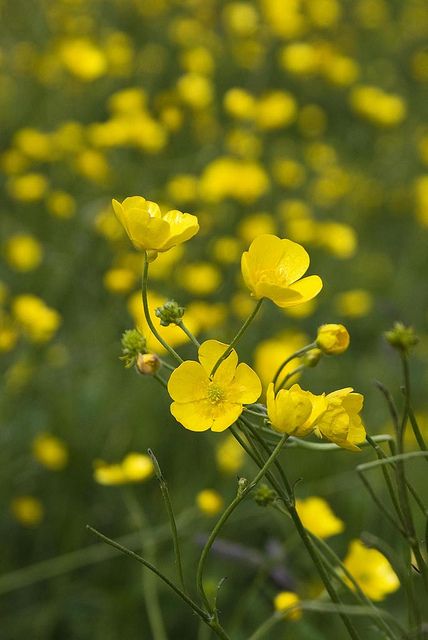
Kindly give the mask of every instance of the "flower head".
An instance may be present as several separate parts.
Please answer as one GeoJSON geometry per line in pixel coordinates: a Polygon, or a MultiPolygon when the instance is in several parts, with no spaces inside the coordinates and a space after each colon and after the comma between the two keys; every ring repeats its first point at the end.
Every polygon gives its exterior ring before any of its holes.
{"type": "Polygon", "coordinates": [[[217,361],[227,349],[228,345],[214,340],[207,340],[200,346],[198,354],[199,362],[191,361],[185,361],[172,373],[168,383],[168,391],[174,401],[171,405],[171,414],[186,428],[193,431],[204,431],[210,429],[217,432],[223,431],[235,422],[242,412],[244,404],[256,402],[261,393],[261,383],[256,373],[245,363],[238,364],[238,357],[236,351],[232,350],[228,357],[223,361],[211,377],[211,372],[217,361]]]}
{"type": "Polygon", "coordinates": [[[197,217],[191,214],[181,212],[177,210],[171,210],[162,215],[158,205],[140,196],[133,196],[127,198],[121,203],[116,200],[112,201],[114,212],[137,250],[163,252],[188,240],[198,232],[199,228],[197,217]]]}
{"type": "Polygon", "coordinates": [[[302,615],[302,611],[298,607],[300,600],[299,596],[295,592],[287,591],[283,591],[278,593],[275,597],[274,602],[274,607],[277,612],[284,612],[284,618],[296,621],[300,619],[302,615]],[[289,612],[286,610],[290,609],[289,612]]]}
{"type": "Polygon", "coordinates": [[[367,549],[360,540],[352,540],[347,555],[344,561],[344,565],[356,580],[363,591],[371,600],[378,601],[383,600],[385,596],[397,590],[400,585],[399,580],[393,569],[387,559],[377,549],[367,549]]]}
{"type": "Polygon", "coordinates": [[[327,538],[342,532],[344,529],[344,522],[336,516],[327,502],[322,498],[315,496],[311,496],[305,499],[296,499],[296,508],[299,516],[305,528],[313,534],[321,538],[327,538]]]}
{"type": "Polygon", "coordinates": [[[307,423],[312,411],[312,403],[308,393],[302,390],[298,384],[293,385],[289,390],[281,389],[275,396],[274,384],[270,383],[266,393],[268,417],[274,429],[282,433],[303,437],[309,434],[312,430],[312,425],[307,423]]]}
{"type": "Polygon", "coordinates": [[[342,353],[347,350],[350,342],[350,337],[346,328],[340,324],[324,324],[318,328],[316,344],[323,353],[330,355],[337,355],[342,353]]]}
{"type": "Polygon", "coordinates": [[[366,432],[359,414],[362,408],[364,399],[362,395],[358,393],[354,393],[352,388],[345,388],[331,393],[326,396],[317,396],[319,408],[325,403],[325,410],[320,413],[314,419],[310,420],[315,431],[318,435],[323,436],[341,447],[353,451],[359,451],[358,444],[364,442],[366,436],[366,432]]]}
{"type": "Polygon", "coordinates": [[[310,259],[308,254],[302,246],[292,241],[268,234],[264,234],[257,237],[251,244],[249,250],[242,255],[241,267],[244,280],[255,299],[269,298],[278,306],[282,308],[294,306],[308,301],[316,296],[322,288],[322,279],[318,276],[309,276],[302,279],[309,266],[310,259]]]}

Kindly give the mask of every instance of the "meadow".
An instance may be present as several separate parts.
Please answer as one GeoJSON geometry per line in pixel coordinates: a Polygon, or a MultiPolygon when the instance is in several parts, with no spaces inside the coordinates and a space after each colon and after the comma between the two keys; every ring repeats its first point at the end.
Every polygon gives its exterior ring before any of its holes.
{"type": "Polygon", "coordinates": [[[0,451],[2,560],[0,574],[1,638],[47,640],[209,640],[217,637],[236,640],[427,639],[428,590],[426,460],[428,436],[428,5],[422,0],[0,0],[0,451]],[[141,563],[141,557],[175,585],[173,589],[141,563]]]}

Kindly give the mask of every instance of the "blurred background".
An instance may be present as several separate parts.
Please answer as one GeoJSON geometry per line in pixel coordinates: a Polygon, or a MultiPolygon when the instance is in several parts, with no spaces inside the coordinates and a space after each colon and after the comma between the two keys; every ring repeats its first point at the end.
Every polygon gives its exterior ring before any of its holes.
{"type": "MultiPolygon", "coordinates": [[[[365,422],[371,435],[390,430],[388,414],[372,381],[380,378],[401,400],[399,360],[381,337],[396,319],[413,325],[422,339],[412,359],[413,393],[418,414],[428,427],[427,385],[428,327],[428,6],[424,0],[240,0],[0,0],[0,361],[2,376],[0,407],[1,534],[4,541],[1,563],[2,638],[101,640],[153,638],[143,598],[156,587],[139,566],[99,545],[84,527],[88,523],[153,558],[168,575],[174,575],[172,546],[157,480],[108,486],[93,474],[101,463],[118,464],[130,453],[154,449],[169,484],[180,527],[188,581],[193,574],[201,542],[212,524],[217,500],[229,501],[236,492],[236,476],[254,473],[228,434],[189,433],[170,417],[168,396],[155,381],[124,368],[119,359],[121,333],[136,326],[146,333],[140,302],[141,255],[135,252],[114,217],[110,199],[140,194],[168,208],[197,213],[202,230],[192,241],[160,256],[152,265],[150,286],[153,309],[171,296],[186,307],[185,323],[200,337],[229,341],[254,305],[240,277],[240,254],[259,233],[274,233],[305,245],[311,256],[310,272],[322,276],[325,288],[315,301],[285,312],[267,302],[239,347],[240,358],[253,365],[265,385],[285,356],[313,339],[320,323],[343,322],[351,333],[351,348],[340,358],[326,358],[299,381],[316,393],[351,386],[366,395],[365,422]],[[204,489],[215,489],[214,497],[195,499],[204,489]]],[[[289,524],[248,500],[223,531],[226,549],[216,551],[207,571],[214,585],[227,574],[220,598],[224,622],[235,640],[243,639],[272,612],[273,596],[285,586],[307,598],[320,591],[316,576],[289,524]]],[[[331,543],[342,558],[350,541],[366,529],[394,543],[391,531],[370,505],[354,469],[373,453],[317,453],[291,450],[287,459],[291,479],[302,477],[298,496],[322,496],[345,525],[331,543]]],[[[158,593],[167,634],[156,638],[205,638],[192,613],[161,585],[158,593]]],[[[298,622],[281,624],[273,637],[301,640],[343,636],[339,621],[309,612],[298,622]]],[[[195,358],[194,350],[176,328],[163,333],[185,358],[195,358]]],[[[397,612],[403,602],[399,592],[389,597],[386,606],[397,612]]],[[[414,482],[422,480],[417,462],[414,482]]]]}

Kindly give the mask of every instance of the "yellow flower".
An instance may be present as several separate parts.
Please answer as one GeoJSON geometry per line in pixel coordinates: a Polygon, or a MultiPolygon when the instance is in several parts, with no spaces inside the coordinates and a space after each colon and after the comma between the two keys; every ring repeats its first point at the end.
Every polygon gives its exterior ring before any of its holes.
{"type": "Polygon", "coordinates": [[[46,433],[41,433],[34,438],[32,446],[33,455],[40,464],[53,471],[58,471],[62,469],[67,465],[68,459],[68,451],[63,441],[56,437],[46,433]]]}
{"type": "Polygon", "coordinates": [[[298,595],[296,593],[288,591],[282,591],[275,596],[274,603],[274,607],[276,611],[280,612],[285,611],[284,617],[296,621],[300,619],[302,615],[301,609],[295,607],[290,613],[286,612],[287,609],[293,607],[298,604],[300,600],[298,595]]]}
{"type": "Polygon", "coordinates": [[[364,546],[360,540],[351,541],[348,553],[344,561],[345,566],[355,579],[363,591],[371,600],[378,601],[383,600],[385,596],[397,590],[400,585],[399,579],[388,561],[380,552],[375,549],[369,549],[364,546]]]}
{"type": "Polygon", "coordinates": [[[38,267],[43,257],[43,251],[41,245],[33,236],[25,234],[17,234],[12,236],[7,240],[5,248],[6,259],[10,266],[16,270],[22,272],[28,272],[38,267]]]}
{"type": "Polygon", "coordinates": [[[136,482],[142,482],[149,478],[153,475],[154,470],[152,461],[148,455],[135,452],[130,452],[120,463],[108,464],[100,460],[95,461],[94,478],[99,484],[110,486],[111,485],[118,485],[136,482]]]}
{"type": "Polygon", "coordinates": [[[112,202],[115,213],[135,247],[140,250],[149,250],[159,252],[167,251],[176,245],[185,242],[195,235],[199,229],[198,221],[196,216],[176,210],[172,210],[162,215],[158,205],[140,196],[127,197],[121,204],[116,199],[112,202]]]}
{"type": "MultiPolygon", "coordinates": [[[[295,331],[286,331],[263,341],[259,342],[254,353],[254,368],[262,381],[263,389],[266,389],[273,376],[279,367],[285,360],[295,352],[307,345],[310,340],[305,334],[295,331]]],[[[284,377],[292,371],[301,361],[297,359],[288,363],[282,371],[282,377],[284,377]]],[[[293,383],[298,380],[299,376],[298,374],[293,377],[293,383]]]]}
{"type": "Polygon", "coordinates": [[[315,409],[319,415],[314,419],[311,415],[309,421],[313,426],[317,434],[323,436],[341,447],[353,451],[359,451],[358,444],[364,442],[366,435],[365,429],[359,415],[358,415],[362,408],[364,399],[362,395],[358,393],[354,393],[352,388],[345,388],[331,393],[326,396],[313,396],[317,403],[315,409]],[[325,411],[321,409],[323,401],[325,404],[325,411]]]}
{"type": "Polygon", "coordinates": [[[196,502],[198,507],[203,514],[209,516],[213,516],[217,514],[222,509],[224,502],[222,497],[217,491],[210,489],[206,489],[199,492],[196,497],[196,502]]]}
{"type": "Polygon", "coordinates": [[[275,235],[266,234],[258,237],[251,243],[249,250],[242,255],[241,265],[243,277],[246,285],[256,299],[269,298],[278,306],[284,308],[297,305],[314,298],[320,291],[322,287],[322,279],[315,275],[301,279],[309,266],[310,259],[305,249],[300,245],[287,239],[281,239],[275,235]]]}
{"type": "Polygon", "coordinates": [[[316,342],[318,346],[325,354],[334,355],[340,354],[347,350],[350,342],[350,337],[346,328],[340,324],[326,324],[320,326],[318,329],[316,342]]]}
{"type": "Polygon", "coordinates": [[[198,353],[199,363],[194,361],[185,361],[172,373],[168,383],[168,391],[174,401],[171,405],[171,414],[186,428],[193,431],[204,431],[210,429],[216,432],[223,431],[235,422],[242,412],[244,403],[253,403],[259,398],[261,391],[261,383],[255,372],[245,363],[238,364],[238,356],[234,349],[222,363],[211,378],[211,372],[217,361],[227,349],[227,345],[215,340],[207,340],[201,346],[198,353]]]}
{"type": "Polygon", "coordinates": [[[36,343],[41,343],[49,341],[57,331],[61,323],[61,316],[57,311],[47,306],[43,300],[31,294],[22,294],[14,298],[12,305],[12,312],[15,319],[21,327],[30,340],[36,343]]]}
{"type": "Polygon", "coordinates": [[[244,451],[232,435],[228,435],[218,446],[215,454],[217,466],[221,472],[230,475],[234,475],[241,469],[244,463],[244,451]]]}
{"type": "Polygon", "coordinates": [[[39,525],[43,519],[44,515],[44,509],[42,503],[35,497],[26,495],[22,495],[12,499],[10,506],[13,515],[19,523],[26,527],[31,527],[39,525]]]}
{"type": "Polygon", "coordinates": [[[312,411],[312,404],[307,392],[302,391],[299,385],[295,384],[289,390],[281,389],[275,396],[274,385],[271,381],[268,387],[266,396],[267,398],[267,408],[268,416],[273,428],[279,432],[300,437],[304,437],[312,431],[312,425],[307,423],[312,411]]]}
{"type": "Polygon", "coordinates": [[[321,538],[327,538],[342,532],[344,529],[344,523],[333,512],[329,505],[323,498],[312,496],[305,499],[296,499],[296,508],[299,516],[305,528],[313,534],[321,538]]]}

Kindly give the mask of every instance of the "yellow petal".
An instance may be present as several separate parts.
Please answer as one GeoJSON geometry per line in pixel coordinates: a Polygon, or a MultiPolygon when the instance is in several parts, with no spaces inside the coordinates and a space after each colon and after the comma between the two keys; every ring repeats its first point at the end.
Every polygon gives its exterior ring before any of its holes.
{"type": "Polygon", "coordinates": [[[250,267],[249,252],[247,251],[242,254],[241,261],[241,268],[242,274],[245,284],[250,290],[255,297],[256,296],[255,283],[253,278],[253,274],[250,267]]]}
{"type": "Polygon", "coordinates": [[[207,389],[209,382],[208,376],[200,363],[192,361],[186,361],[179,365],[172,373],[168,382],[168,391],[173,400],[180,402],[190,402],[207,398],[207,389]]]}
{"type": "Polygon", "coordinates": [[[131,209],[137,208],[138,209],[147,209],[147,202],[145,198],[141,196],[131,196],[124,199],[122,203],[123,208],[125,212],[131,209]]]}
{"type": "Polygon", "coordinates": [[[300,300],[292,303],[286,306],[294,306],[294,304],[300,304],[308,301],[314,298],[321,290],[323,286],[321,278],[317,275],[313,275],[302,279],[296,282],[289,287],[289,291],[297,292],[300,296],[300,300]]]}
{"type": "Polygon", "coordinates": [[[165,251],[176,245],[188,240],[196,234],[199,230],[199,226],[197,217],[191,214],[181,212],[177,210],[168,211],[163,217],[163,220],[167,222],[170,227],[168,240],[165,243],[161,250],[165,251]]]}
{"type": "MultiPolygon", "coordinates": [[[[208,375],[210,375],[213,368],[218,360],[225,352],[228,348],[229,345],[215,340],[207,340],[200,346],[198,353],[198,358],[208,375]]],[[[231,369],[235,370],[238,363],[238,357],[236,351],[234,349],[222,364],[223,365],[227,363],[223,370],[225,372],[231,369]]]]}
{"type": "Polygon", "coordinates": [[[244,404],[252,403],[257,401],[261,394],[262,388],[260,380],[256,373],[245,363],[240,363],[236,369],[234,378],[228,390],[228,399],[244,404]]]}
{"type": "Polygon", "coordinates": [[[170,405],[170,410],[175,419],[183,425],[187,429],[198,432],[210,429],[213,423],[212,406],[208,401],[202,400],[184,403],[174,402],[170,405]]]}
{"type": "Polygon", "coordinates": [[[242,404],[236,403],[223,403],[219,405],[215,405],[213,413],[214,419],[211,429],[215,432],[221,432],[233,424],[238,419],[241,414],[243,409],[242,404]]]}

